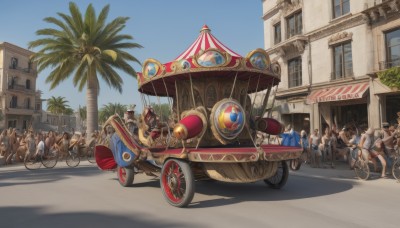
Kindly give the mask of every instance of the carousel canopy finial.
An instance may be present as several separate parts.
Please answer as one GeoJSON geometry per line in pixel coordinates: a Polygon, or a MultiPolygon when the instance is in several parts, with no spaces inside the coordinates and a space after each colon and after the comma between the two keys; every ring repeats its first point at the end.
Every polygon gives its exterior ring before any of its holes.
{"type": "Polygon", "coordinates": [[[209,28],[206,24],[204,26],[203,24],[202,30],[201,28],[200,32],[209,32],[212,30],[210,29],[209,28]]]}

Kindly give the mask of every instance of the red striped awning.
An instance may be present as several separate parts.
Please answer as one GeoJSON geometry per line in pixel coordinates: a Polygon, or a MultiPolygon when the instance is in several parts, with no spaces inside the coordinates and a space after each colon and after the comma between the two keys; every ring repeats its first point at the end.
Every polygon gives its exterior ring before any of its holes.
{"type": "Polygon", "coordinates": [[[350,85],[346,85],[335,87],[321,89],[313,91],[307,98],[307,103],[309,104],[321,102],[339,101],[344,100],[358,99],[362,98],[368,89],[369,85],[368,81],[363,83],[354,84],[350,85]]]}

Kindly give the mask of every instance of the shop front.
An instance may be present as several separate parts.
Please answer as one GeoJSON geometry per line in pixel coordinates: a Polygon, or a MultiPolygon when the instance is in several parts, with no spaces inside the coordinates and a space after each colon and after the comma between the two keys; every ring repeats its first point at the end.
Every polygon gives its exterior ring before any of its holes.
{"type": "Polygon", "coordinates": [[[359,83],[351,84],[317,89],[313,90],[307,98],[307,103],[312,106],[312,114],[311,127],[314,129],[320,129],[321,134],[326,127],[331,127],[336,126],[337,130],[346,127],[367,127],[369,122],[368,109],[369,100],[368,96],[369,82],[361,82],[359,83]]]}

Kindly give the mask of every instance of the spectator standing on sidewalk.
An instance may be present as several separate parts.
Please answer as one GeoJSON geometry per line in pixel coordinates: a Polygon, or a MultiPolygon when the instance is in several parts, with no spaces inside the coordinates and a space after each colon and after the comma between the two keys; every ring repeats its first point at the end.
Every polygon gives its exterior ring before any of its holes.
{"type": "Polygon", "coordinates": [[[318,133],[318,129],[315,129],[312,135],[310,135],[309,142],[311,153],[311,163],[312,167],[316,167],[320,168],[321,166],[321,152],[319,148],[320,141],[321,141],[319,136],[318,133]]]}

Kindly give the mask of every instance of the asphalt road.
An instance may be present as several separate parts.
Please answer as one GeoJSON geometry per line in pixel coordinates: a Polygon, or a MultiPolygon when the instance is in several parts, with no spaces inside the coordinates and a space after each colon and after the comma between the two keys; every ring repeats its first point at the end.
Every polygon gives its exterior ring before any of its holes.
{"type": "Polygon", "coordinates": [[[400,184],[393,179],[374,179],[367,181],[360,181],[354,178],[354,172],[344,168],[330,169],[314,169],[303,166],[300,171],[290,173],[288,183],[280,190],[271,189],[262,182],[250,184],[235,184],[201,181],[196,183],[196,195],[188,208],[176,208],[169,205],[163,198],[158,180],[144,175],[136,175],[133,187],[124,188],[117,183],[116,173],[99,171],[96,166],[84,161],[78,168],[70,168],[63,164],[59,164],[53,169],[42,168],[35,171],[29,171],[20,165],[0,167],[0,228],[17,227],[105,227],[109,228],[120,227],[294,227],[385,227],[399,227],[400,184]]]}

